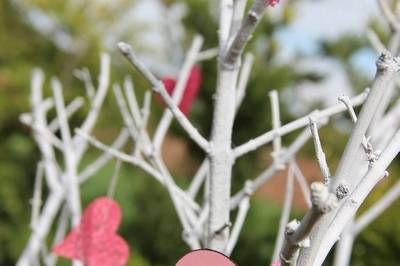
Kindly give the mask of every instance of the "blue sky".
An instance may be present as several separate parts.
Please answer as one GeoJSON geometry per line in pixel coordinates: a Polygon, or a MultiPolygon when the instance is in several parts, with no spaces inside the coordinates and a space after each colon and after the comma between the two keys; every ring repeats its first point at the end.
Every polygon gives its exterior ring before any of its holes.
{"type": "MultiPolygon", "coordinates": [[[[325,40],[334,40],[345,34],[364,35],[367,28],[368,22],[371,18],[379,16],[379,9],[375,0],[334,0],[304,1],[295,2],[296,8],[296,13],[295,18],[289,27],[283,28],[275,34],[281,45],[282,51],[281,55],[282,60],[289,60],[295,55],[299,53],[309,55],[315,54],[319,50],[318,41],[325,40]]],[[[374,62],[376,57],[375,52],[371,49],[363,49],[355,54],[352,59],[352,64],[365,74],[369,76],[373,75],[375,70],[374,62]]],[[[271,10],[271,14],[280,10],[271,10]]]]}

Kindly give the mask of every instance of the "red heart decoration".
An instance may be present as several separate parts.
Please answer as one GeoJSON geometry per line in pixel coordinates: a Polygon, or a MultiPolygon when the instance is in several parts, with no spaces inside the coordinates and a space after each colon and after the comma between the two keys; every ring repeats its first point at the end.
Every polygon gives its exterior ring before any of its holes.
{"type": "Polygon", "coordinates": [[[175,266],[235,266],[235,264],[227,257],[221,253],[218,252],[213,250],[205,249],[202,249],[198,250],[192,251],[187,254],[178,261],[175,266]]]}
{"type": "Polygon", "coordinates": [[[58,255],[73,260],[79,260],[88,266],[122,266],[126,264],[129,254],[129,248],[126,242],[119,236],[116,233],[121,220],[121,211],[119,205],[113,200],[107,197],[100,197],[91,202],[84,211],[80,224],[69,233],[64,240],[53,248],[53,252],[58,255]]]}
{"type": "Polygon", "coordinates": [[[272,7],[277,6],[275,5],[279,4],[280,0],[266,0],[266,3],[272,7]]]}
{"type": "MultiPolygon", "coordinates": [[[[198,94],[201,84],[202,78],[202,74],[200,69],[198,66],[194,66],[191,70],[187,82],[181,101],[179,105],[179,108],[187,117],[192,105],[198,94]]],[[[160,78],[169,94],[172,95],[174,89],[176,84],[176,79],[169,77],[165,77],[160,78]]],[[[160,102],[164,102],[160,98],[159,99],[160,102]]]]}

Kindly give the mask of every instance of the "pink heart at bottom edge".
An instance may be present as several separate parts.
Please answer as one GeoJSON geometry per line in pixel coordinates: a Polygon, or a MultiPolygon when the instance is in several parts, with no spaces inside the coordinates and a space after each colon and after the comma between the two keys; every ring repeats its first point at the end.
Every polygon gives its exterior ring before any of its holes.
{"type": "Polygon", "coordinates": [[[200,249],[198,250],[192,251],[183,256],[176,264],[175,266],[235,266],[235,264],[227,257],[221,253],[218,252],[213,250],[205,249],[200,249]]]}

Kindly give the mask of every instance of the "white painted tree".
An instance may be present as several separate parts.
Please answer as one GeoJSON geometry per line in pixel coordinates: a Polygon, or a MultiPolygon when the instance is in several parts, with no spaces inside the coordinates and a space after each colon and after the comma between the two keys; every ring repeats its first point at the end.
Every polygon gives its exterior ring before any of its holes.
{"type": "MultiPolygon", "coordinates": [[[[93,175],[112,158],[134,165],[156,179],[168,192],[182,227],[182,238],[191,249],[210,248],[229,255],[233,252],[250,206],[250,197],[277,172],[288,168],[286,194],[273,259],[284,265],[321,265],[334,244],[342,236],[336,258],[336,265],[347,265],[354,237],[400,195],[400,185],[396,184],[383,198],[361,216],[355,219],[356,212],[369,193],[383,177],[388,175],[386,169],[400,150],[399,114],[400,106],[398,102],[388,108],[394,94],[396,76],[400,69],[400,60],[389,53],[397,54],[400,43],[400,20],[393,14],[385,1],[379,1],[386,17],[395,32],[387,50],[373,32],[368,33],[371,41],[381,53],[377,61],[377,72],[371,88],[352,98],[341,96],[337,104],[322,110],[318,110],[284,125],[280,121],[278,93],[274,91],[270,93],[272,124],[271,130],[234,148],[232,147],[233,123],[239,107],[244,99],[253,59],[251,54],[243,55],[247,43],[263,16],[265,9],[280,2],[271,0],[254,0],[250,8],[246,10],[246,0],[220,0],[219,41],[218,49],[202,51],[203,37],[195,36],[183,62],[173,94],[170,96],[163,84],[140,60],[129,44],[119,42],[118,48],[134,68],[147,80],[152,91],[161,96],[167,106],[153,136],[147,130],[147,122],[151,113],[151,92],[146,92],[142,106],[138,102],[131,79],[124,80],[123,90],[118,84],[113,84],[113,92],[125,126],[112,145],[103,144],[91,134],[109,87],[110,57],[104,53],[101,57],[101,68],[96,89],[87,71],[78,71],[77,75],[84,81],[91,108],[80,128],[72,129],[68,120],[83,103],[80,97],[68,104],[64,102],[61,84],[56,78],[51,81],[53,96],[45,99],[42,92],[44,76],[40,70],[34,70],[32,76],[31,96],[32,112],[21,116],[21,120],[32,127],[42,158],[38,164],[34,193],[31,225],[32,233],[17,265],[54,265],[57,258],[49,252],[46,244],[51,228],[56,226],[55,243],[64,237],[69,222],[74,226],[79,223],[81,214],[80,185],[93,175]],[[218,59],[217,81],[215,93],[212,130],[209,138],[203,137],[178,107],[181,100],[190,71],[196,62],[214,57],[218,59]],[[204,160],[187,188],[178,187],[160,155],[160,148],[174,118],[190,138],[204,151],[204,160]],[[325,125],[331,116],[348,111],[355,125],[342,155],[336,172],[331,174],[318,133],[318,127],[325,125]],[[231,191],[232,168],[238,158],[271,142],[273,143],[273,163],[259,175],[245,182],[242,189],[235,192],[231,191]],[[317,159],[322,175],[321,181],[308,185],[296,162],[296,154],[311,137],[313,139],[317,159]],[[295,178],[299,184],[310,209],[301,221],[289,221],[295,178]],[[87,149],[89,144],[105,152],[95,162],[82,171],[77,168],[87,149]],[[281,136],[305,128],[292,143],[284,147],[281,136]],[[130,154],[119,150],[129,138],[134,141],[135,147],[130,154]],[[40,208],[42,187],[44,181],[50,193],[40,208]],[[47,112],[54,107],[57,115],[53,121],[47,121],[47,112]],[[204,198],[199,204],[195,199],[203,188],[204,198]],[[361,111],[357,116],[352,108],[361,105],[361,111]],[[54,153],[59,151],[64,156],[58,161],[54,153]],[[237,209],[236,217],[232,218],[230,213],[237,209]],[[60,130],[60,139],[56,134],[60,130]]],[[[81,265],[77,260],[73,265],[81,265]]]]}

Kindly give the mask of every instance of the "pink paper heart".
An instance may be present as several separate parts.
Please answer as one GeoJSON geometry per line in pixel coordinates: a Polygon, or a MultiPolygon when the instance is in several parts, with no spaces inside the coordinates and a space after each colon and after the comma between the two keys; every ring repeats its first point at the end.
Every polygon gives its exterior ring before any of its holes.
{"type": "MultiPolygon", "coordinates": [[[[188,79],[181,101],[179,105],[179,108],[187,117],[192,105],[198,94],[201,84],[202,78],[202,74],[200,69],[198,66],[194,66],[191,70],[188,79]]],[[[172,95],[174,89],[176,84],[176,79],[169,77],[165,77],[161,79],[161,80],[169,94],[172,95]]]]}
{"type": "Polygon", "coordinates": [[[280,0],[266,0],[266,3],[272,7],[277,6],[275,5],[279,4],[280,0]]]}
{"type": "Polygon", "coordinates": [[[178,261],[175,266],[235,266],[235,265],[229,258],[222,254],[218,252],[212,250],[206,249],[202,249],[198,250],[192,251],[187,254],[178,261]]]}
{"type": "Polygon", "coordinates": [[[58,255],[73,260],[79,260],[88,266],[122,266],[126,264],[129,254],[129,248],[126,242],[119,236],[116,233],[121,220],[121,211],[119,205],[112,199],[105,197],[100,197],[91,202],[84,211],[80,224],[69,233],[64,240],[53,248],[53,252],[58,255]]]}

